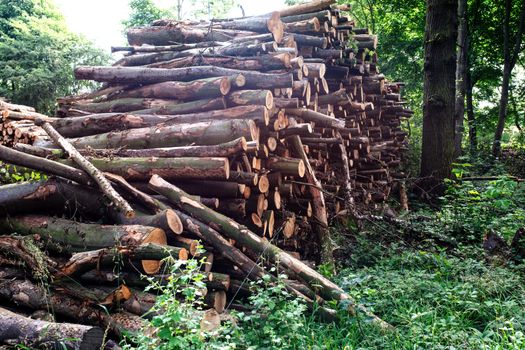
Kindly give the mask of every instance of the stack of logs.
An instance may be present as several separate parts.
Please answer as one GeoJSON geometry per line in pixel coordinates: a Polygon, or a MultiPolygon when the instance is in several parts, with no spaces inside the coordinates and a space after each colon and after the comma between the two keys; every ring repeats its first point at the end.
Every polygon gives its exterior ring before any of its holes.
{"type": "MultiPolygon", "coordinates": [[[[145,285],[139,274],[151,274],[160,281],[164,280],[162,258],[170,256],[183,260],[191,256],[206,256],[207,303],[221,313],[229,296],[246,291],[244,278],[258,279],[267,274],[266,267],[277,263],[288,274],[287,289],[310,303],[351,298],[299,259],[325,260],[331,254],[328,233],[329,220],[352,203],[383,202],[388,196],[404,149],[406,133],[401,130],[401,120],[412,115],[400,98],[401,83],[388,83],[377,68],[377,37],[358,27],[344,14],[350,6],[336,5],[334,0],[323,0],[291,7],[264,16],[206,22],[160,20],[147,27],[128,30],[129,46],[112,49],[127,52],[113,67],[76,67],[75,77],[105,83],[95,92],[60,99],[57,117],[46,117],[22,106],[2,104],[2,130],[14,129],[14,137],[4,135],[3,143],[15,149],[0,146],[0,160],[53,175],[36,183],[10,185],[0,188],[0,226],[4,231],[33,237],[37,244],[25,237],[0,237],[0,267],[0,289],[0,299],[13,301],[32,309],[43,309],[50,303],[56,314],[77,319],[80,314],[88,323],[109,325],[115,333],[143,326],[135,315],[143,315],[156,298],[139,290],[145,285]],[[51,294],[33,282],[44,270],[51,282],[51,294]],[[123,311],[107,314],[95,306],[102,303],[123,311]],[[51,254],[32,259],[39,246],[51,254]],[[206,253],[196,251],[197,239],[203,243],[206,253]],[[20,260],[29,267],[24,274],[20,268],[20,260]],[[104,174],[98,179],[92,168],[104,174]]],[[[332,309],[320,308],[324,317],[333,318],[332,309]]],[[[361,307],[354,307],[381,322],[361,307]]]]}

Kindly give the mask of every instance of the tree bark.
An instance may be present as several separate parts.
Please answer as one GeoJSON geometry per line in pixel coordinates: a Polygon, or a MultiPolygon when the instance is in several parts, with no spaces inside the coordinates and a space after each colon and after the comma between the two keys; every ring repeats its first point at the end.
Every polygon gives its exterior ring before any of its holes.
{"type": "MultiPolygon", "coordinates": [[[[121,176],[126,180],[135,181],[147,181],[154,174],[162,175],[169,179],[207,179],[224,180],[229,178],[229,162],[227,158],[214,157],[200,158],[193,157],[181,158],[131,158],[94,158],[90,159],[91,163],[99,170],[121,176]]],[[[72,162],[67,160],[60,160],[60,162],[67,164],[72,164],[72,162]]]]}
{"type": "Polygon", "coordinates": [[[62,348],[79,350],[82,349],[98,349],[103,345],[104,333],[102,329],[95,327],[69,323],[55,323],[31,319],[14,313],[0,307],[0,344],[16,345],[22,345],[33,348],[62,348]]]}
{"type": "Polygon", "coordinates": [[[115,130],[134,129],[154,126],[163,123],[173,124],[184,123],[193,123],[218,119],[222,120],[229,119],[244,119],[259,120],[267,124],[269,119],[269,111],[263,106],[250,105],[246,106],[237,106],[225,109],[214,110],[197,113],[193,113],[178,115],[140,115],[111,113],[95,114],[83,116],[64,118],[58,118],[51,123],[60,134],[65,137],[79,137],[109,132],[115,130]]]}
{"type": "Polygon", "coordinates": [[[456,50],[457,0],[428,0],[427,7],[425,38],[424,97],[423,112],[424,116],[423,127],[423,137],[421,163],[421,176],[426,178],[433,177],[427,181],[428,189],[432,188],[442,180],[450,176],[452,162],[454,155],[454,115],[456,50]]]}
{"type": "Polygon", "coordinates": [[[36,124],[42,127],[55,143],[64,149],[72,160],[81,168],[93,178],[94,182],[96,182],[102,193],[103,193],[108,197],[118,210],[124,213],[126,217],[134,217],[135,213],[133,208],[129,204],[111,185],[109,181],[105,178],[103,174],[85,158],[47,122],[37,119],[36,124]]]}
{"type": "Polygon", "coordinates": [[[135,225],[111,225],[89,224],[81,223],[69,220],[39,215],[27,215],[0,219],[0,227],[7,232],[16,232],[22,235],[29,235],[36,234],[46,241],[49,248],[57,252],[74,252],[83,251],[87,249],[97,249],[111,247],[117,243],[121,245],[128,245],[135,246],[152,242],[166,245],[166,236],[164,230],[154,227],[135,225]]]}
{"type": "Polygon", "coordinates": [[[143,268],[147,274],[155,274],[159,272],[162,265],[162,260],[168,257],[180,260],[187,260],[188,254],[185,248],[169,246],[155,243],[146,243],[138,246],[134,245],[124,247],[110,248],[88,251],[83,251],[73,254],[69,261],[62,266],[61,273],[66,276],[77,275],[83,273],[99,266],[112,266],[120,261],[133,260],[142,261],[143,268]]]}
{"type": "Polygon", "coordinates": [[[318,112],[312,110],[306,109],[286,109],[286,113],[289,114],[294,115],[306,121],[311,122],[315,122],[317,126],[321,126],[328,127],[336,129],[344,129],[345,125],[344,120],[334,118],[318,112]]]}
{"type": "Polygon", "coordinates": [[[139,317],[129,317],[126,313],[108,314],[106,310],[95,306],[85,301],[80,300],[61,294],[47,290],[38,285],[34,284],[28,280],[10,280],[0,280],[0,298],[32,309],[41,310],[47,310],[51,309],[54,313],[89,324],[107,327],[118,335],[121,335],[126,332],[132,333],[147,330],[152,331],[139,317]]]}
{"type": "Polygon", "coordinates": [[[145,44],[152,45],[169,45],[174,43],[199,43],[205,41],[210,41],[227,42],[233,38],[238,37],[253,35],[253,32],[227,29],[219,29],[209,30],[209,28],[195,28],[179,23],[174,25],[162,26],[153,26],[138,28],[132,28],[128,30],[127,37],[129,44],[135,46],[140,46],[145,44]]]}
{"type": "Polygon", "coordinates": [[[87,185],[93,185],[93,180],[83,171],[73,167],[46,159],[26,154],[9,148],[4,146],[0,145],[0,160],[1,160],[10,164],[17,165],[44,172],[45,173],[55,175],[78,182],[79,183],[87,185]]]}
{"type": "Polygon", "coordinates": [[[150,84],[168,81],[189,81],[208,77],[229,76],[242,74],[246,79],[245,88],[249,89],[254,88],[268,89],[292,87],[293,76],[292,73],[273,74],[269,73],[260,73],[256,71],[249,71],[232,69],[210,66],[201,66],[171,69],[155,68],[129,67],[96,67],[80,66],[75,69],[75,78],[82,80],[93,80],[101,82],[133,84],[150,84]]]}
{"type": "Polygon", "coordinates": [[[464,131],[465,99],[466,81],[465,76],[466,76],[468,48],[467,31],[467,0],[458,0],[458,20],[457,45],[456,81],[455,114],[455,158],[459,157],[462,153],[462,143],[464,131]]]}
{"type": "Polygon", "coordinates": [[[231,88],[230,78],[226,77],[214,77],[210,78],[200,79],[188,82],[179,82],[171,81],[148,85],[132,89],[128,89],[116,94],[111,98],[148,98],[163,99],[194,100],[219,97],[227,95],[231,88]]]}
{"type": "Polygon", "coordinates": [[[36,212],[45,213],[64,214],[64,208],[67,215],[81,214],[85,217],[92,218],[98,220],[105,215],[107,203],[100,192],[57,178],[53,178],[46,180],[42,180],[35,182],[29,182],[17,183],[6,185],[0,187],[0,216],[27,214],[36,212]]]}
{"type": "MultiPolygon", "coordinates": [[[[174,124],[166,123],[150,127],[111,132],[102,134],[87,136],[79,138],[69,139],[72,145],[77,148],[85,148],[89,147],[97,149],[126,147],[138,149],[164,147],[194,145],[215,145],[232,141],[243,136],[248,141],[258,140],[258,130],[253,120],[230,119],[232,120],[216,120],[193,123],[174,124]]],[[[36,146],[46,147],[50,144],[46,142],[35,142],[36,146]]]]}
{"type": "Polygon", "coordinates": [[[134,114],[184,114],[209,111],[217,109],[222,109],[226,107],[223,97],[219,98],[211,98],[179,103],[173,100],[163,100],[136,98],[125,98],[108,101],[106,102],[81,104],[65,105],[61,106],[59,113],[66,114],[70,114],[70,109],[80,110],[91,113],[129,112],[134,112],[134,114]]]}
{"type": "Polygon", "coordinates": [[[521,48],[525,26],[525,0],[521,1],[521,7],[518,26],[516,33],[514,46],[511,48],[510,20],[511,20],[512,0],[505,0],[505,14],[503,26],[503,31],[504,47],[503,58],[504,62],[502,76],[501,92],[499,104],[498,121],[494,136],[492,151],[494,157],[499,157],[501,152],[501,142],[507,115],[507,110],[509,99],[509,90],[512,72],[517,61],[521,48]]]}

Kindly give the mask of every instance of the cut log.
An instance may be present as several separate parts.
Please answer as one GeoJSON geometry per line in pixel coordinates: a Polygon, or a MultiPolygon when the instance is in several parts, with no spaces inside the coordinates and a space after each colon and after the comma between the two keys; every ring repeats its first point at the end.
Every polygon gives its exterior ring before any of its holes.
{"type": "Polygon", "coordinates": [[[0,219],[0,227],[7,232],[15,232],[22,235],[30,235],[35,234],[42,238],[47,243],[47,247],[57,252],[76,252],[83,251],[87,249],[97,249],[111,247],[117,243],[121,245],[142,245],[151,242],[166,245],[166,236],[164,231],[160,228],[137,225],[122,225],[118,226],[80,223],[74,221],[63,219],[37,215],[27,215],[0,219]]]}
{"type": "Polygon", "coordinates": [[[0,216],[20,214],[28,214],[37,212],[63,214],[65,209],[68,215],[81,214],[85,217],[91,217],[96,220],[100,219],[106,212],[106,207],[107,203],[100,192],[57,178],[46,179],[35,182],[29,182],[17,183],[0,186],[0,216]]]}
{"type": "Polygon", "coordinates": [[[0,344],[14,344],[21,345],[33,348],[57,348],[64,347],[68,349],[98,349],[103,345],[104,337],[104,333],[102,329],[95,327],[69,323],[55,323],[31,319],[14,313],[0,307],[0,344]]]}
{"type": "Polygon", "coordinates": [[[57,144],[65,150],[73,161],[81,168],[92,177],[97,184],[101,191],[103,193],[108,197],[118,210],[123,212],[125,216],[130,218],[135,216],[135,213],[133,209],[125,199],[112,187],[110,183],[100,171],[85,158],[47,122],[37,119],[36,124],[42,127],[53,140],[57,144]]]}
{"type": "Polygon", "coordinates": [[[148,85],[138,88],[126,90],[116,94],[113,98],[145,98],[166,99],[189,100],[194,100],[206,98],[212,98],[227,95],[231,88],[229,77],[215,77],[186,82],[179,82],[171,81],[148,85]]]}
{"type": "Polygon", "coordinates": [[[111,248],[88,251],[84,251],[74,254],[69,261],[62,266],[61,273],[66,276],[70,276],[83,273],[99,266],[112,266],[119,261],[135,260],[142,261],[144,270],[148,274],[155,274],[159,272],[162,265],[162,260],[169,257],[180,260],[187,260],[188,254],[185,248],[162,245],[154,243],[148,243],[137,246],[111,248]]]}
{"type": "Polygon", "coordinates": [[[82,184],[91,185],[93,184],[93,180],[83,171],[76,168],[53,161],[30,155],[9,148],[4,146],[0,145],[0,160],[1,160],[10,164],[21,166],[44,172],[48,174],[56,175],[61,177],[75,181],[82,184]]]}
{"type": "Polygon", "coordinates": [[[93,80],[101,82],[133,84],[150,84],[168,81],[189,81],[209,77],[231,76],[240,74],[244,76],[246,80],[245,88],[253,88],[272,89],[278,87],[291,87],[293,79],[291,73],[273,74],[224,68],[211,66],[199,66],[173,69],[130,67],[92,67],[83,66],[75,68],[75,78],[82,80],[93,80]]]}
{"type": "Polygon", "coordinates": [[[268,90],[238,90],[240,91],[235,91],[228,95],[227,98],[228,103],[235,105],[260,105],[264,106],[269,109],[272,109],[274,104],[273,101],[273,97],[272,93],[268,90]]]}
{"type": "MultiPolygon", "coordinates": [[[[216,120],[205,122],[169,125],[161,124],[157,126],[119,131],[83,137],[69,140],[76,148],[115,148],[125,147],[132,148],[149,148],[179,146],[185,146],[190,144],[205,145],[215,145],[231,141],[236,139],[242,137],[249,141],[258,140],[258,130],[253,120],[247,120],[233,119],[231,120],[216,120]]],[[[38,143],[35,145],[46,147],[47,143],[38,143]]]]}
{"type": "MultiPolygon", "coordinates": [[[[176,158],[140,158],[131,157],[127,158],[94,158],[90,159],[91,163],[100,171],[107,172],[120,176],[127,180],[134,181],[146,181],[154,174],[161,174],[169,179],[200,179],[223,180],[228,179],[230,167],[228,159],[219,157],[204,157],[198,158],[194,157],[176,158]]],[[[74,165],[72,161],[66,160],[59,161],[66,164],[74,165]]]]}
{"type": "Polygon", "coordinates": [[[257,106],[236,106],[231,108],[179,115],[138,115],[113,113],[97,114],[76,117],[60,118],[53,120],[52,124],[59,133],[65,137],[78,137],[104,133],[116,130],[133,129],[138,128],[151,127],[163,123],[174,124],[199,122],[220,119],[250,119],[263,121],[267,126],[269,118],[269,111],[263,106],[257,106]]]}

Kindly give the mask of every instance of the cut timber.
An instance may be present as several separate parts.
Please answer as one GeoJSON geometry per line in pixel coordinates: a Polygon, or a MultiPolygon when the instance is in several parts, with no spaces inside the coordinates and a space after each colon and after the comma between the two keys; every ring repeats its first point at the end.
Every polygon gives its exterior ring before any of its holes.
{"type": "Polygon", "coordinates": [[[0,145],[0,160],[1,160],[10,164],[21,166],[36,170],[46,172],[44,173],[55,175],[81,183],[81,184],[92,185],[94,181],[85,172],[76,168],[62,164],[46,159],[26,154],[12,149],[5,146],[0,145]]]}
{"type": "Polygon", "coordinates": [[[250,105],[246,106],[236,106],[231,108],[178,115],[146,115],[142,114],[138,115],[129,114],[111,113],[96,114],[74,117],[54,119],[51,123],[60,134],[65,137],[78,137],[104,133],[116,130],[130,129],[150,127],[163,123],[174,124],[199,122],[219,119],[223,120],[228,119],[250,119],[263,121],[267,126],[269,118],[269,110],[263,106],[250,105]]]}
{"type": "MultiPolygon", "coordinates": [[[[117,242],[121,245],[130,245],[134,246],[141,245],[151,242],[162,245],[166,245],[166,236],[164,231],[158,228],[138,225],[122,225],[118,226],[80,223],[74,221],[37,215],[29,215],[25,216],[13,217],[0,219],[0,227],[7,232],[16,232],[23,235],[37,234],[47,242],[47,246],[51,249],[58,252],[74,252],[83,251],[87,249],[97,249],[111,247],[117,242]]],[[[142,263],[145,269],[157,268],[160,262],[156,261],[152,261],[144,260],[142,263]]]]}
{"type": "Polygon", "coordinates": [[[224,312],[226,305],[227,301],[226,292],[221,290],[218,290],[214,291],[208,292],[206,296],[204,301],[208,306],[213,308],[219,313],[220,313],[224,312]]]}
{"type": "Polygon", "coordinates": [[[84,349],[98,349],[103,345],[104,337],[104,333],[101,328],[68,323],[55,323],[31,319],[14,313],[0,307],[0,344],[15,344],[33,348],[58,348],[62,347],[79,350],[84,349]]]}
{"type": "MultiPolygon", "coordinates": [[[[127,149],[123,148],[113,149],[81,149],[80,152],[90,156],[105,157],[148,157],[171,158],[196,157],[229,157],[238,154],[247,150],[247,142],[243,136],[232,141],[215,145],[205,146],[192,146],[172,147],[158,148],[136,149],[127,149]]],[[[26,145],[22,147],[28,153],[37,147],[26,145]]],[[[62,156],[53,150],[46,155],[49,156],[55,155],[62,156]]]]}
{"type": "MultiPolygon", "coordinates": [[[[299,276],[313,288],[319,291],[323,298],[329,300],[348,300],[351,312],[355,312],[356,306],[351,297],[335,284],[320,274],[297,259],[288,254],[229,218],[212,210],[193,200],[185,193],[176,187],[168,183],[158,176],[153,176],[150,181],[149,185],[158,192],[167,197],[170,201],[179,206],[185,211],[194,216],[217,227],[223,234],[229,238],[233,239],[240,245],[248,247],[256,254],[262,254],[269,258],[274,264],[278,264],[293,273],[299,276]]],[[[385,328],[392,327],[371,313],[363,307],[357,307],[379,325],[385,328]]]]}
{"type": "Polygon", "coordinates": [[[239,90],[231,93],[227,96],[227,102],[234,105],[260,105],[264,106],[269,109],[273,108],[273,96],[270,90],[239,90]]]}
{"type": "MultiPolygon", "coordinates": [[[[161,158],[140,158],[131,157],[127,158],[94,158],[90,159],[92,164],[101,171],[111,173],[122,177],[127,180],[143,181],[147,180],[154,174],[162,175],[170,179],[213,179],[217,180],[228,179],[230,167],[228,159],[219,157],[209,157],[161,158]]],[[[72,161],[66,160],[59,160],[64,163],[72,164],[72,161]]]]}
{"type": "Polygon", "coordinates": [[[162,229],[166,232],[172,232],[176,234],[181,234],[183,230],[183,226],[181,221],[177,214],[171,209],[167,209],[153,215],[137,215],[133,218],[125,218],[117,217],[116,220],[119,224],[132,225],[140,225],[144,226],[157,227],[162,229]]]}
{"type": "MultiPolygon", "coordinates": [[[[177,146],[184,146],[192,144],[201,145],[215,145],[231,141],[238,138],[243,137],[248,141],[258,140],[258,129],[253,120],[247,120],[234,119],[230,120],[216,120],[204,122],[179,124],[170,125],[162,124],[147,128],[130,129],[122,131],[118,131],[72,139],[68,140],[77,148],[118,148],[122,147],[133,148],[151,148],[177,146]]],[[[38,144],[38,146],[47,146],[38,144]]]]}
{"type": "Polygon", "coordinates": [[[273,171],[277,171],[285,175],[297,176],[301,178],[305,176],[305,165],[302,159],[297,159],[277,157],[269,157],[266,163],[266,166],[273,171]]]}
{"type": "Polygon", "coordinates": [[[127,31],[127,38],[130,45],[134,46],[138,46],[146,44],[153,45],[170,45],[174,43],[199,43],[207,41],[227,41],[238,36],[240,37],[244,36],[253,35],[253,32],[227,29],[215,29],[211,30],[207,27],[201,28],[196,28],[186,25],[181,22],[171,21],[167,21],[167,26],[159,25],[137,28],[132,28],[127,31]]]}
{"type": "Polygon", "coordinates": [[[159,272],[162,265],[162,260],[168,257],[178,260],[187,260],[188,254],[185,248],[162,245],[154,243],[148,243],[137,246],[109,248],[90,251],[84,251],[73,254],[70,260],[62,266],[61,273],[67,276],[75,275],[83,273],[99,266],[113,266],[117,261],[136,260],[142,261],[144,270],[148,274],[155,274],[159,272]]]}
{"type": "Polygon", "coordinates": [[[119,98],[147,98],[166,99],[195,100],[205,98],[212,98],[227,95],[231,88],[229,77],[214,77],[187,82],[179,82],[171,81],[148,85],[138,88],[125,90],[115,96],[119,98]]]}
{"type": "Polygon", "coordinates": [[[101,82],[132,84],[150,84],[168,81],[189,81],[209,77],[231,76],[240,74],[245,77],[246,81],[245,88],[253,88],[272,89],[278,87],[282,87],[286,88],[292,86],[292,73],[283,73],[279,74],[263,73],[255,71],[247,71],[210,66],[198,66],[172,69],[154,68],[130,67],[101,67],[97,66],[93,67],[82,66],[75,69],[75,78],[82,80],[93,80],[101,82]]]}
{"type": "Polygon", "coordinates": [[[281,22],[279,12],[273,12],[268,18],[264,17],[259,17],[242,19],[238,19],[229,21],[214,23],[214,25],[224,29],[244,30],[259,33],[272,33],[274,39],[277,43],[281,43],[283,38],[284,30],[283,23],[281,22]]]}
{"type": "Polygon", "coordinates": [[[92,217],[97,220],[104,215],[107,203],[101,193],[88,187],[79,185],[59,178],[50,178],[50,179],[31,182],[16,183],[0,186],[0,216],[36,213],[34,212],[64,214],[64,209],[68,215],[79,213],[86,217],[92,217]]]}
{"type": "Polygon", "coordinates": [[[345,129],[345,123],[343,120],[337,119],[333,117],[328,116],[322,113],[307,109],[286,109],[286,113],[288,114],[297,116],[306,121],[312,122],[316,123],[316,126],[321,126],[328,127],[336,129],[345,129]]]}
{"type": "Polygon", "coordinates": [[[101,191],[108,197],[118,210],[123,212],[129,218],[134,217],[135,213],[133,208],[129,204],[111,185],[102,173],[85,158],[65,139],[48,123],[42,120],[37,120],[35,124],[41,126],[52,139],[56,143],[66,151],[71,159],[88,174],[89,174],[98,185],[101,191]]]}

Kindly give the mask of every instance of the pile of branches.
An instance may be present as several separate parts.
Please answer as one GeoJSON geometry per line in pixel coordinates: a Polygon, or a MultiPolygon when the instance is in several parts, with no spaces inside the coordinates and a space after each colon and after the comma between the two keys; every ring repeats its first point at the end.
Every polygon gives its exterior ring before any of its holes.
{"type": "MultiPolygon", "coordinates": [[[[401,83],[388,83],[378,69],[375,51],[378,39],[363,28],[357,28],[345,13],[350,6],[334,4],[334,0],[323,0],[290,7],[264,16],[203,22],[160,20],[147,27],[128,30],[129,46],[112,48],[128,53],[112,67],[76,67],[76,79],[87,79],[105,83],[98,91],[60,99],[56,117],[46,117],[26,107],[2,104],[3,128],[17,120],[38,131],[33,136],[2,139],[7,146],[0,146],[0,161],[43,172],[50,177],[35,183],[7,185],[0,188],[0,228],[18,236],[0,236],[0,299],[31,309],[52,309],[57,314],[96,326],[107,326],[117,334],[143,328],[142,316],[154,302],[156,296],[143,292],[142,274],[165,278],[161,273],[164,257],[185,260],[192,256],[206,257],[207,305],[222,313],[229,297],[236,295],[246,279],[274,278],[268,268],[276,265],[290,277],[285,284],[291,293],[302,298],[311,307],[319,303],[321,316],[333,320],[336,312],[325,305],[327,300],[350,300],[352,312],[361,312],[384,326],[383,322],[352,302],[349,295],[311,268],[306,258],[330,262],[332,250],[327,223],[350,204],[379,202],[388,198],[405,146],[406,133],[401,130],[401,120],[412,115],[400,98],[401,83]],[[51,289],[47,290],[35,283],[42,268],[51,289]],[[111,306],[108,314],[95,306],[102,303],[111,306]],[[206,253],[196,251],[197,239],[204,245],[206,253]]],[[[78,339],[93,330],[78,326],[78,339]]],[[[0,325],[16,317],[0,318],[0,325]]],[[[20,322],[33,322],[21,316],[20,322]]]]}

